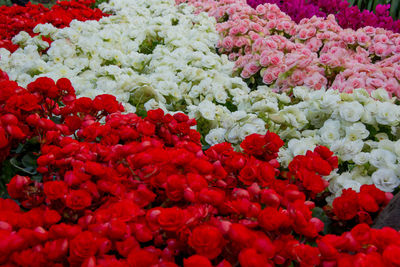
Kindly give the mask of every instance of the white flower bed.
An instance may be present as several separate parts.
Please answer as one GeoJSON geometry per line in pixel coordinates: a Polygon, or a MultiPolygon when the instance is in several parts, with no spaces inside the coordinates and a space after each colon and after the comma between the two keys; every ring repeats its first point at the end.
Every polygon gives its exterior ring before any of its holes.
{"type": "MultiPolygon", "coordinates": [[[[135,105],[141,104],[150,98],[155,98],[156,102],[147,103],[148,108],[158,106],[169,110],[182,109],[191,104],[197,105],[204,100],[209,100],[224,104],[231,89],[236,88],[248,92],[247,86],[240,78],[231,76],[233,65],[226,57],[217,55],[214,47],[219,37],[215,29],[215,19],[209,17],[205,14],[193,15],[193,8],[186,5],[175,6],[174,0],[150,0],[125,1],[112,1],[108,4],[104,4],[102,9],[116,14],[98,21],[72,22],[70,28],[58,29],[49,24],[39,25],[33,30],[44,36],[49,36],[54,40],[47,52],[42,55],[41,50],[47,47],[47,43],[41,40],[41,36],[31,38],[25,31],[15,37],[14,41],[23,47],[11,55],[3,48],[0,53],[0,68],[6,71],[12,79],[24,86],[38,77],[47,76],[55,79],[66,77],[71,80],[79,95],[92,97],[104,93],[111,93],[126,104],[128,111],[133,111],[135,105]]],[[[212,118],[213,114],[209,113],[205,117],[212,118]]]]}

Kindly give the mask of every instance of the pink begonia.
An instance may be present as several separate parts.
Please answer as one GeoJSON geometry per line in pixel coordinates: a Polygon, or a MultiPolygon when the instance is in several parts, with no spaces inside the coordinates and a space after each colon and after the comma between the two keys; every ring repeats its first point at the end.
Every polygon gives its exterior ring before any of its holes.
{"type": "Polygon", "coordinates": [[[368,26],[357,30],[343,29],[339,26],[333,15],[329,15],[325,18],[318,17],[306,18],[297,23],[279,9],[277,5],[271,4],[260,5],[255,9],[248,6],[245,0],[177,0],[177,3],[187,2],[197,8],[197,12],[204,11],[215,17],[217,22],[216,29],[221,34],[221,39],[217,46],[220,53],[227,54],[229,59],[235,61],[235,72],[252,84],[256,84],[261,80],[275,91],[289,91],[296,86],[306,85],[318,90],[322,88],[332,88],[342,91],[350,92],[354,89],[362,87],[370,92],[378,88],[384,88],[389,92],[400,97],[400,34],[380,28],[375,28],[368,26]]]}
{"type": "Polygon", "coordinates": [[[357,6],[351,6],[347,0],[247,0],[247,3],[254,8],[255,8],[266,3],[273,4],[277,4],[281,10],[290,16],[295,22],[299,22],[304,18],[310,18],[314,16],[325,17],[330,14],[334,14],[340,26],[344,28],[358,29],[367,26],[379,27],[396,32],[400,32],[400,21],[398,20],[394,21],[389,13],[390,5],[384,5],[378,4],[373,12],[366,10],[360,11],[357,6]]]}

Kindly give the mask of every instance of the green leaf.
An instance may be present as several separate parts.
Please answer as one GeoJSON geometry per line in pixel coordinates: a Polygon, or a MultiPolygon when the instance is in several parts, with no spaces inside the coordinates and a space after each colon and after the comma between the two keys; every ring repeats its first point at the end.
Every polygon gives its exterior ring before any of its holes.
{"type": "Polygon", "coordinates": [[[332,223],[331,219],[326,215],[323,209],[319,207],[315,207],[312,212],[312,216],[317,218],[321,220],[324,224],[324,228],[323,232],[324,234],[328,234],[330,231],[330,227],[332,223]]]}

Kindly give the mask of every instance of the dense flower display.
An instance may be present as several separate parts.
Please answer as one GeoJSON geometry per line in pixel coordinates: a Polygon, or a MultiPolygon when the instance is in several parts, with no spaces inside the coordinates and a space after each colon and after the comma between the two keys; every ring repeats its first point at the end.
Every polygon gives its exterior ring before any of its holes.
{"type": "MultiPolygon", "coordinates": [[[[340,158],[339,168],[326,178],[330,183],[329,189],[333,194],[326,199],[330,202],[341,193],[343,188],[352,188],[358,192],[363,184],[374,184],[384,191],[392,192],[399,184],[398,156],[398,140],[399,108],[383,89],[372,90],[370,98],[365,90],[357,89],[352,93],[340,93],[334,90],[322,90],[313,92],[305,87],[296,87],[288,94],[274,93],[264,85],[251,90],[240,78],[232,76],[233,64],[224,56],[217,55],[214,46],[218,41],[214,22],[203,14],[196,17],[186,5],[175,7],[173,1],[155,2],[148,6],[146,1],[127,4],[124,0],[104,5],[103,9],[117,14],[98,21],[72,22],[71,26],[60,30],[47,24],[39,25],[35,31],[40,31],[43,36],[51,35],[54,41],[45,54],[42,49],[47,48],[47,44],[41,41],[40,36],[32,38],[23,33],[14,38],[24,47],[11,54],[5,50],[1,50],[0,64],[7,70],[11,78],[25,85],[37,77],[48,75],[54,79],[69,77],[79,96],[94,97],[99,94],[110,93],[123,102],[126,110],[142,113],[146,110],[161,108],[166,112],[183,111],[198,121],[197,130],[203,135],[205,143],[212,145],[227,141],[237,146],[248,135],[254,133],[264,134],[266,128],[279,134],[286,143],[279,154],[278,161],[286,167],[296,155],[301,155],[321,144],[329,148],[340,158]],[[133,10],[138,12],[126,19],[126,14],[133,10]],[[127,49],[132,49],[128,56],[123,56],[127,49]],[[144,22],[141,26],[134,24],[139,20],[144,22]],[[163,21],[163,26],[159,27],[159,21],[163,21]]],[[[286,15],[282,21],[290,22],[286,15]]],[[[392,73],[389,62],[387,72],[392,73]]],[[[349,91],[356,87],[349,86],[349,91]]],[[[355,81],[364,82],[361,78],[355,81]]],[[[371,71],[371,75],[378,74],[371,71]]]]}
{"type": "Polygon", "coordinates": [[[351,28],[355,30],[366,26],[379,27],[396,32],[400,32],[400,21],[394,21],[392,17],[389,14],[390,4],[385,5],[379,4],[376,7],[375,13],[367,10],[360,11],[357,6],[351,6],[347,0],[287,0],[283,1],[279,0],[247,0],[247,3],[254,8],[265,3],[277,4],[281,10],[290,16],[294,21],[299,22],[304,18],[310,18],[314,16],[325,17],[330,14],[334,14],[339,25],[343,28],[351,28]]]}
{"type": "MultiPolygon", "coordinates": [[[[25,6],[20,6],[14,5],[10,7],[6,6],[0,6],[0,46],[13,52],[19,47],[11,41],[13,37],[23,30],[33,36],[35,35],[33,29],[36,25],[44,23],[50,23],[58,28],[63,28],[69,25],[71,21],[75,19],[80,21],[93,20],[97,20],[106,15],[98,9],[91,9],[90,6],[95,2],[92,0],[75,0],[71,1],[63,1],[59,2],[49,9],[40,4],[38,5],[31,4],[30,2],[25,6]]],[[[51,40],[43,38],[45,41],[50,42],[51,40]]]]}
{"type": "Polygon", "coordinates": [[[13,45],[0,49],[0,88],[0,194],[8,198],[0,198],[0,266],[54,266],[217,267],[320,266],[324,267],[399,266],[400,233],[392,228],[374,229],[373,223],[400,187],[400,110],[396,96],[400,96],[400,35],[383,29],[366,27],[355,30],[341,28],[334,17],[305,19],[297,23],[275,5],[263,4],[254,9],[243,0],[112,0],[101,5],[101,11],[88,9],[89,2],[60,3],[50,11],[37,6],[3,8],[3,13],[18,15],[14,21],[27,21],[25,32],[18,28],[2,39],[4,43],[12,38],[13,45]],[[46,16],[31,24],[33,17],[46,16]],[[63,15],[69,9],[68,18],[63,15]]]}
{"type": "Polygon", "coordinates": [[[191,128],[197,122],[182,113],[167,115],[160,109],[149,111],[144,119],[132,113],[122,114],[123,108],[112,95],[99,95],[92,100],[88,98],[76,98],[70,82],[64,78],[56,82],[43,76],[27,86],[27,90],[8,80],[6,75],[2,73],[1,86],[14,97],[0,100],[1,127],[5,146],[15,146],[12,140],[21,138],[16,129],[25,127],[26,139],[36,139],[40,146],[40,155],[37,160],[40,179],[17,175],[8,183],[8,194],[21,205],[10,199],[0,199],[0,263],[25,266],[61,265],[80,266],[200,266],[233,266],[239,264],[244,267],[298,264],[302,266],[329,265],[347,266],[348,262],[373,262],[377,266],[395,266],[397,262],[396,252],[400,249],[399,233],[389,228],[378,230],[369,228],[373,216],[390,200],[392,194],[385,193],[373,186],[364,185],[359,194],[349,189],[335,200],[328,215],[333,224],[341,222],[338,234],[323,235],[324,223],[312,214],[316,207],[314,201],[329,184],[321,178],[337,167],[338,160],[327,147],[319,146],[305,155],[295,157],[286,170],[280,167],[275,158],[283,142],[275,133],[249,135],[241,144],[244,153],[235,152],[230,144],[224,143],[213,146],[204,152],[201,148],[200,134],[191,128]],[[353,206],[348,205],[348,199],[356,199],[353,206]],[[356,222],[348,221],[357,216],[356,222]]]}
{"type": "Polygon", "coordinates": [[[243,0],[230,1],[198,0],[180,0],[176,2],[188,2],[197,7],[199,11],[205,11],[216,18],[218,22],[216,26],[223,39],[219,43],[219,52],[229,55],[229,59],[234,60],[236,65],[236,71],[251,84],[267,84],[279,91],[287,91],[297,85],[305,85],[315,89],[325,87],[347,92],[357,88],[363,88],[370,92],[378,88],[384,88],[392,94],[400,96],[399,67],[400,35],[380,28],[366,27],[356,31],[349,29],[342,29],[337,23],[332,14],[325,19],[316,17],[302,20],[298,25],[293,21],[275,5],[269,4],[259,5],[256,10],[252,8],[243,0]]]}

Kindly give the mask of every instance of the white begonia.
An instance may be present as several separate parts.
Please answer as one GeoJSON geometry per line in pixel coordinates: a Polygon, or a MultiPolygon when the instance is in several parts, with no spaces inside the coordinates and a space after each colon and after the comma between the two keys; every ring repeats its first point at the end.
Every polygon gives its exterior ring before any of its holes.
{"type": "Polygon", "coordinates": [[[216,129],[212,129],[206,136],[205,139],[208,144],[213,145],[221,143],[225,141],[225,137],[226,129],[220,128],[214,128],[216,129]]]}
{"type": "Polygon", "coordinates": [[[340,116],[345,120],[350,122],[354,122],[359,121],[364,111],[364,107],[359,102],[353,101],[351,102],[347,102],[339,104],[338,108],[340,116]]]}
{"type": "Polygon", "coordinates": [[[297,98],[304,100],[308,100],[310,99],[309,95],[309,91],[307,87],[302,86],[298,86],[294,88],[293,89],[293,95],[297,98]]]}
{"type": "Polygon", "coordinates": [[[320,102],[320,108],[325,111],[330,111],[335,110],[338,106],[341,99],[339,95],[337,90],[327,90],[325,94],[323,96],[320,102]]]}
{"type": "Polygon", "coordinates": [[[340,134],[340,130],[341,124],[340,126],[340,121],[336,120],[332,120],[330,119],[326,121],[325,121],[324,125],[319,130],[319,135],[321,136],[321,140],[326,144],[331,144],[335,141],[339,139],[340,139],[341,135],[340,134]]]}
{"type": "Polygon", "coordinates": [[[397,176],[394,170],[385,168],[380,168],[372,174],[371,178],[375,186],[385,192],[391,192],[400,185],[400,180],[397,176]]]}
{"type": "Polygon", "coordinates": [[[369,132],[366,128],[366,127],[363,123],[357,122],[358,123],[353,123],[349,125],[345,126],[346,136],[347,139],[351,141],[354,141],[360,139],[364,139],[368,137],[369,136],[369,132]]]}
{"type": "Polygon", "coordinates": [[[291,139],[288,143],[288,149],[292,154],[294,156],[301,155],[305,155],[308,150],[312,150],[311,151],[316,147],[316,143],[314,138],[305,138],[301,139],[291,139]]]}
{"type": "Polygon", "coordinates": [[[198,105],[199,111],[204,118],[208,120],[214,120],[215,116],[215,109],[216,109],[214,104],[208,100],[204,100],[198,105]]]}
{"type": "Polygon", "coordinates": [[[388,125],[396,125],[398,122],[400,113],[399,112],[399,107],[388,102],[378,102],[378,104],[376,116],[376,120],[379,124],[388,125]]]}
{"type": "Polygon", "coordinates": [[[340,159],[347,161],[350,160],[357,154],[361,151],[364,145],[363,140],[349,141],[345,139],[341,139],[332,143],[330,149],[338,155],[340,159]]]}
{"type": "Polygon", "coordinates": [[[397,140],[397,141],[393,143],[393,148],[395,153],[398,158],[400,158],[400,140],[397,140]]]}
{"type": "Polygon", "coordinates": [[[357,154],[352,158],[354,159],[352,159],[355,164],[359,165],[363,165],[369,162],[370,156],[370,154],[369,153],[361,152],[357,154]]]}
{"type": "Polygon", "coordinates": [[[376,99],[382,101],[390,101],[391,99],[389,95],[388,91],[382,88],[377,88],[379,89],[374,90],[371,92],[371,96],[376,99]]]}
{"type": "Polygon", "coordinates": [[[396,161],[396,155],[393,153],[387,150],[381,149],[375,149],[371,151],[369,160],[370,164],[377,168],[385,168],[390,167],[394,165],[396,161]]]}

